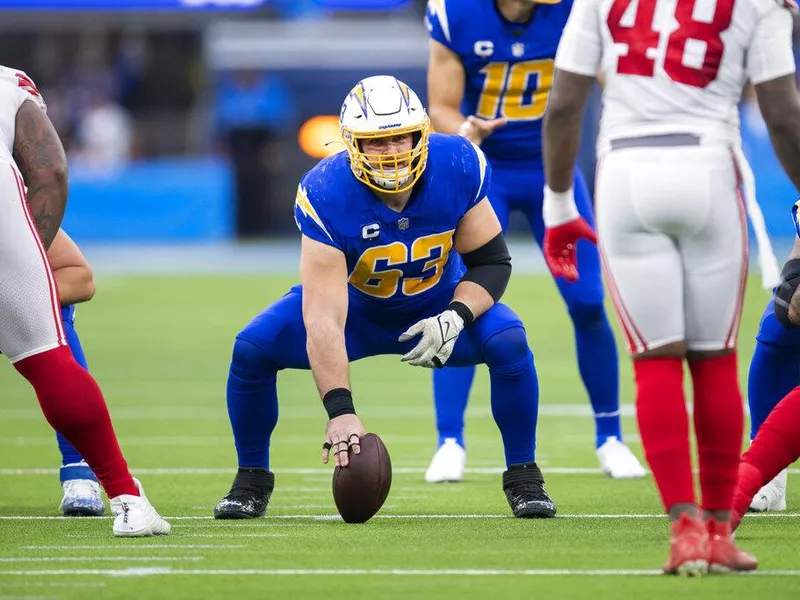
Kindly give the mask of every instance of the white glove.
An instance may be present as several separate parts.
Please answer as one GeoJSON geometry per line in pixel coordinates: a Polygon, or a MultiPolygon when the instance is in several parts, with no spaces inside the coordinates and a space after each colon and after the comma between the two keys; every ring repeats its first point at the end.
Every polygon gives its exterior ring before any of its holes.
{"type": "Polygon", "coordinates": [[[464,327],[464,320],[453,310],[446,310],[439,315],[421,320],[405,331],[399,338],[399,342],[405,342],[421,334],[422,336],[419,342],[413,349],[403,356],[401,360],[415,366],[421,366],[431,368],[440,368],[444,365],[451,355],[458,336],[464,327]]]}

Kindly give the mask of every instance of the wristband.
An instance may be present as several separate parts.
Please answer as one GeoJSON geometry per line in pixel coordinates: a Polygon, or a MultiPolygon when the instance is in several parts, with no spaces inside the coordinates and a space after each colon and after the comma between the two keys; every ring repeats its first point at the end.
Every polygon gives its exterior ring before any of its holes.
{"type": "Polygon", "coordinates": [[[543,213],[543,220],[547,228],[557,227],[580,217],[574,198],[574,191],[572,187],[564,192],[556,192],[552,190],[546,185],[544,189],[543,213]]]}
{"type": "Polygon", "coordinates": [[[461,302],[457,301],[453,301],[448,305],[447,310],[453,310],[463,321],[465,327],[470,325],[475,319],[474,315],[467,305],[461,302]]]}
{"type": "Polygon", "coordinates": [[[330,420],[340,416],[349,414],[356,415],[355,411],[351,391],[345,388],[336,388],[327,392],[322,399],[323,404],[328,414],[330,420]]]}

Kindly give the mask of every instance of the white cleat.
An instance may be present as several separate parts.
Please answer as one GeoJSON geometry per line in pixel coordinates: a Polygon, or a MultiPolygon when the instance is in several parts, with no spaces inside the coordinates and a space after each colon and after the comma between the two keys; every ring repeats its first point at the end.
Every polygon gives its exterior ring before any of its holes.
{"type": "Polygon", "coordinates": [[[787,469],[784,469],[773,479],[762,487],[755,495],[749,507],[750,512],[786,511],[786,492],[788,473],[787,469]]]}
{"type": "Polygon", "coordinates": [[[135,483],[140,494],[139,496],[127,495],[121,495],[111,499],[111,510],[114,517],[113,533],[116,537],[147,537],[157,535],[167,535],[171,530],[170,524],[161,518],[147,498],[140,482],[134,478],[135,483]]]}
{"type": "Polygon", "coordinates": [[[447,438],[437,451],[433,458],[425,475],[425,481],[429,483],[457,482],[462,480],[465,468],[466,458],[465,449],[453,438],[447,438]]]}
{"type": "Polygon", "coordinates": [[[596,451],[601,470],[606,475],[611,478],[618,479],[630,479],[641,478],[646,475],[646,471],[639,461],[629,448],[615,437],[607,437],[605,442],[596,451]]]}
{"type": "Polygon", "coordinates": [[[60,508],[65,516],[103,516],[105,508],[102,498],[100,485],[96,481],[85,479],[73,479],[62,482],[63,495],[60,508]]]}

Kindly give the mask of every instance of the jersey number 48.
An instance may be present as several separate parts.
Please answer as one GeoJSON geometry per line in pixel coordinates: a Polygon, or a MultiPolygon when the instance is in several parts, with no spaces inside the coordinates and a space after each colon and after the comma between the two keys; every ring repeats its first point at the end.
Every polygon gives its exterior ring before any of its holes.
{"type": "MultiPolygon", "coordinates": [[[[693,15],[696,0],[678,0],[674,15],[679,27],[668,36],[663,67],[667,75],[675,82],[703,89],[716,79],[723,53],[724,45],[720,35],[731,26],[734,4],[734,0],[717,0],[712,21],[708,22],[696,20],[693,15]],[[705,44],[705,52],[703,62],[699,68],[685,65],[683,59],[686,48],[690,41],[705,44]]],[[[652,77],[655,72],[656,60],[647,56],[647,50],[658,48],[661,34],[653,29],[657,0],[639,0],[632,27],[622,25],[623,17],[634,0],[615,0],[606,20],[614,42],[627,44],[628,53],[618,58],[617,73],[652,77]]]]}

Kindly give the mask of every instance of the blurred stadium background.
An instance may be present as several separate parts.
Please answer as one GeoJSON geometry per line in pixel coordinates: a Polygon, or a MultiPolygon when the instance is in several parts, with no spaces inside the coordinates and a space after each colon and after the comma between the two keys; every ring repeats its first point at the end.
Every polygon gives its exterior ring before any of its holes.
{"type": "MultiPolygon", "coordinates": [[[[0,55],[4,64],[25,70],[35,79],[49,104],[49,113],[67,147],[71,169],[71,193],[65,228],[84,247],[98,270],[134,267],[126,257],[131,246],[143,245],[134,264],[140,269],[163,269],[175,264],[164,255],[181,257],[181,246],[217,248],[208,252],[209,260],[237,256],[238,268],[261,267],[257,245],[238,242],[269,241],[279,248],[298,240],[291,212],[297,180],[321,155],[338,150],[336,120],[340,103],[355,81],[369,74],[393,73],[426,97],[427,38],[423,20],[425,0],[0,0],[0,55]]],[[[759,197],[770,233],[778,239],[792,235],[787,209],[796,195],[777,163],[755,103],[747,96],[741,105],[746,150],[757,176],[759,197]]],[[[594,171],[593,142],[600,110],[597,89],[585,119],[581,163],[590,181],[594,171]]],[[[513,222],[511,230],[525,236],[523,223],[513,222]]]]}

